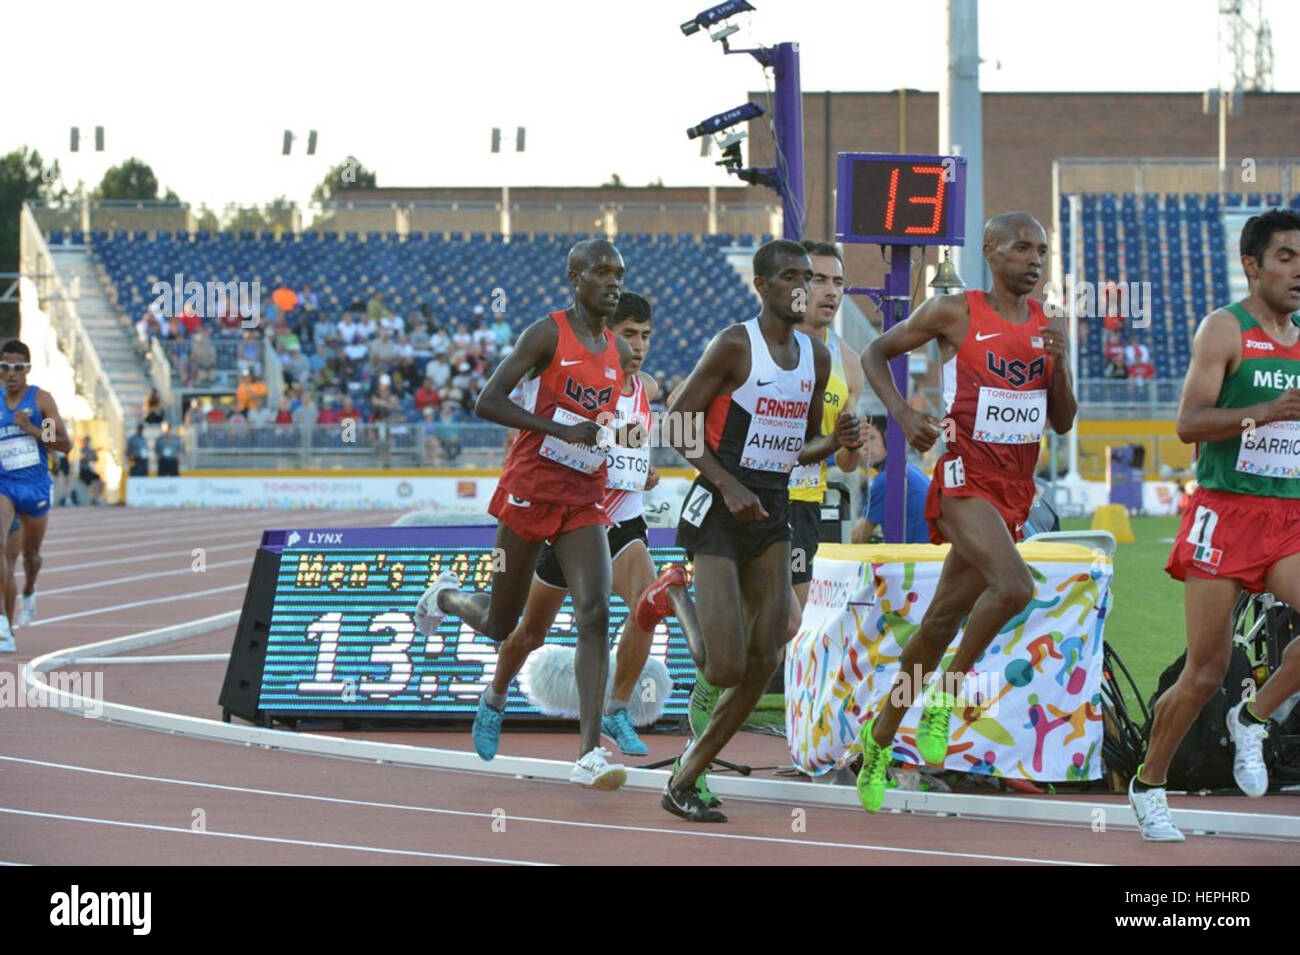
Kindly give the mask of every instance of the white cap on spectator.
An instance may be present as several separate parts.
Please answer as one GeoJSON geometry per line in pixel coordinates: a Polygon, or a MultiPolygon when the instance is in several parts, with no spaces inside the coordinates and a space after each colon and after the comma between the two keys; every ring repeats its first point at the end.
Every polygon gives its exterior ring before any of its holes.
{"type": "Polygon", "coordinates": [[[379,377],[379,383],[382,385],[391,385],[391,378],[389,374],[385,373],[379,377]]]}

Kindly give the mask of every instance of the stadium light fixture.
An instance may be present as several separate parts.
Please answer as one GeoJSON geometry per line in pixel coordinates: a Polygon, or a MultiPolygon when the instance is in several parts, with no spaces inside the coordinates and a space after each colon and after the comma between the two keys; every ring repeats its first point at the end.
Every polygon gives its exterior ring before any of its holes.
{"type": "MultiPolygon", "coordinates": [[[[707,9],[680,26],[684,35],[688,36],[729,18],[739,13],[755,11],[756,8],[745,0],[729,0],[723,3],[707,9]]],[[[712,38],[716,41],[722,40],[736,32],[738,28],[730,26],[715,33],[712,38]]]]}

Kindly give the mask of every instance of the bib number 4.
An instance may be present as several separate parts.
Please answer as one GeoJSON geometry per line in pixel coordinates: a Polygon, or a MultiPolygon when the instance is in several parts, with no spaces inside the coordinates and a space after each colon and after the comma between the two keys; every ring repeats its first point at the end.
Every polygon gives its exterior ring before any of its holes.
{"type": "Polygon", "coordinates": [[[713,502],[713,494],[701,485],[695,484],[683,505],[682,519],[697,527],[701,525],[713,502]]]}

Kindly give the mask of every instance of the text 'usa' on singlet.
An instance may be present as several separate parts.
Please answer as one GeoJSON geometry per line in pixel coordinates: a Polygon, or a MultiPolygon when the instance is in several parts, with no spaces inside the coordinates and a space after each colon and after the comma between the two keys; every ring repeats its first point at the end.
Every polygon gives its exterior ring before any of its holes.
{"type": "Polygon", "coordinates": [[[619,395],[614,426],[619,435],[626,435],[630,441],[641,442],[635,447],[626,447],[616,443],[607,449],[607,463],[606,494],[603,504],[606,515],[616,524],[642,516],[644,491],[650,472],[650,449],[649,440],[650,412],[648,399],[640,375],[636,374],[631,377],[633,384],[632,395],[619,395]]]}
{"type": "Polygon", "coordinates": [[[796,330],[792,333],[798,348],[798,363],[794,369],[782,369],[774,362],[756,318],[743,323],[749,338],[751,368],[745,382],[729,395],[718,395],[710,404],[706,414],[706,442],[724,468],[748,488],[785,489],[804,444],[815,379],[812,345],[807,335],[796,330]]]}
{"type": "MultiPolygon", "coordinates": [[[[849,390],[844,370],[841,340],[828,328],[826,342],[831,355],[831,368],[824,392],[824,402],[821,429],[822,435],[834,432],[839,414],[846,409],[849,395],[849,390]]],[[[791,472],[789,486],[791,500],[821,503],[826,486],[827,462],[823,461],[795,467],[791,472]]]]}
{"type": "MultiPolygon", "coordinates": [[[[1243,428],[1243,432],[1226,440],[1198,444],[1196,465],[1198,484],[1210,490],[1261,496],[1300,498],[1300,421],[1277,421],[1243,428]]],[[[1300,388],[1300,340],[1289,347],[1273,340],[1243,306],[1238,303],[1227,307],[1236,319],[1241,330],[1242,352],[1241,362],[1235,371],[1225,376],[1216,404],[1217,408],[1238,408],[1272,401],[1288,388],[1300,388]]],[[[1299,313],[1290,317],[1293,323],[1300,326],[1299,313]]]]}
{"type": "Polygon", "coordinates": [[[943,365],[943,393],[947,416],[953,421],[955,434],[946,451],[961,456],[964,471],[999,472],[1003,478],[1032,480],[1039,455],[1040,443],[1047,421],[1047,387],[1053,373],[1052,362],[1044,351],[1043,330],[1050,324],[1039,303],[1028,300],[1029,320],[1023,325],[1011,323],[994,311],[982,290],[965,292],[970,314],[969,332],[955,356],[943,365]]]}
{"type": "MultiPolygon", "coordinates": [[[[607,427],[613,422],[623,378],[615,337],[606,329],[603,334],[605,346],[602,352],[593,353],[577,339],[563,310],[548,314],[558,328],[557,344],[551,362],[538,377],[526,380],[516,392],[518,404],[536,415],[569,425],[588,420],[607,427]]],[[[520,500],[560,502],[577,505],[595,503],[604,497],[606,477],[606,452],[604,448],[577,445],[538,432],[523,431],[509,451],[498,485],[520,500]]]]}
{"type": "Polygon", "coordinates": [[[19,411],[26,411],[30,422],[39,428],[41,424],[41,415],[36,404],[37,386],[29,385],[13,409],[9,408],[7,395],[0,404],[0,480],[38,485],[51,483],[47,448],[45,444],[21,429],[14,421],[14,414],[19,411]]]}

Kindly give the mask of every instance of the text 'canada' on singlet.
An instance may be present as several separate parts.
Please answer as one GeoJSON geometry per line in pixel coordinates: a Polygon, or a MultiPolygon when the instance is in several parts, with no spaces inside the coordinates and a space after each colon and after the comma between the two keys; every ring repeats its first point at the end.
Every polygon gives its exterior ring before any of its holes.
{"type": "MultiPolygon", "coordinates": [[[[1243,432],[1226,440],[1198,444],[1196,465],[1198,484],[1207,489],[1232,493],[1273,497],[1300,498],[1300,421],[1277,421],[1243,428],[1243,432]]],[[[1236,319],[1241,330],[1242,358],[1236,370],[1225,376],[1216,404],[1217,408],[1239,408],[1272,401],[1288,388],[1300,388],[1300,340],[1288,347],[1272,339],[1251,314],[1238,302],[1226,308],[1236,319]]],[[[1300,326],[1300,313],[1290,316],[1293,323],[1300,326]]]]}
{"type": "MultiPolygon", "coordinates": [[[[587,419],[607,427],[612,422],[624,379],[615,338],[607,329],[603,332],[605,348],[594,354],[577,339],[563,310],[548,314],[558,328],[557,343],[551,363],[535,378],[526,380],[516,392],[519,405],[537,415],[569,426],[587,419]]],[[[547,501],[580,505],[598,502],[604,497],[606,476],[606,449],[577,445],[538,432],[522,431],[510,450],[498,485],[521,501],[547,501]]]]}
{"type": "Polygon", "coordinates": [[[782,369],[774,361],[756,318],[741,324],[749,336],[750,370],[745,382],[728,395],[717,395],[706,412],[706,442],[724,468],[748,488],[785,489],[804,444],[815,378],[812,344],[807,335],[795,329],[793,336],[798,348],[798,363],[794,369],[782,369]]]}
{"type": "Polygon", "coordinates": [[[619,396],[614,427],[620,434],[626,434],[630,440],[642,442],[637,446],[629,448],[615,443],[607,449],[607,464],[606,493],[603,504],[606,515],[616,524],[642,516],[644,491],[650,471],[650,453],[649,438],[650,416],[649,403],[640,374],[633,374],[633,394],[619,396]]]}
{"type": "Polygon", "coordinates": [[[1005,479],[1033,479],[1047,417],[1047,387],[1053,373],[1052,362],[1044,351],[1043,330],[1050,324],[1039,303],[1028,300],[1029,319],[1023,326],[1007,321],[992,308],[982,290],[965,292],[970,316],[969,330],[956,355],[945,363],[942,370],[943,394],[947,416],[953,421],[955,434],[946,451],[961,456],[963,471],[998,471],[1005,479]]]}
{"type": "MultiPolygon", "coordinates": [[[[820,428],[822,435],[834,432],[839,414],[846,409],[849,395],[849,390],[844,370],[841,340],[828,328],[826,342],[831,356],[831,370],[825,387],[823,413],[820,428]]],[[[790,499],[815,503],[821,503],[826,487],[827,462],[823,461],[797,466],[792,470],[789,483],[790,499]]]]}

